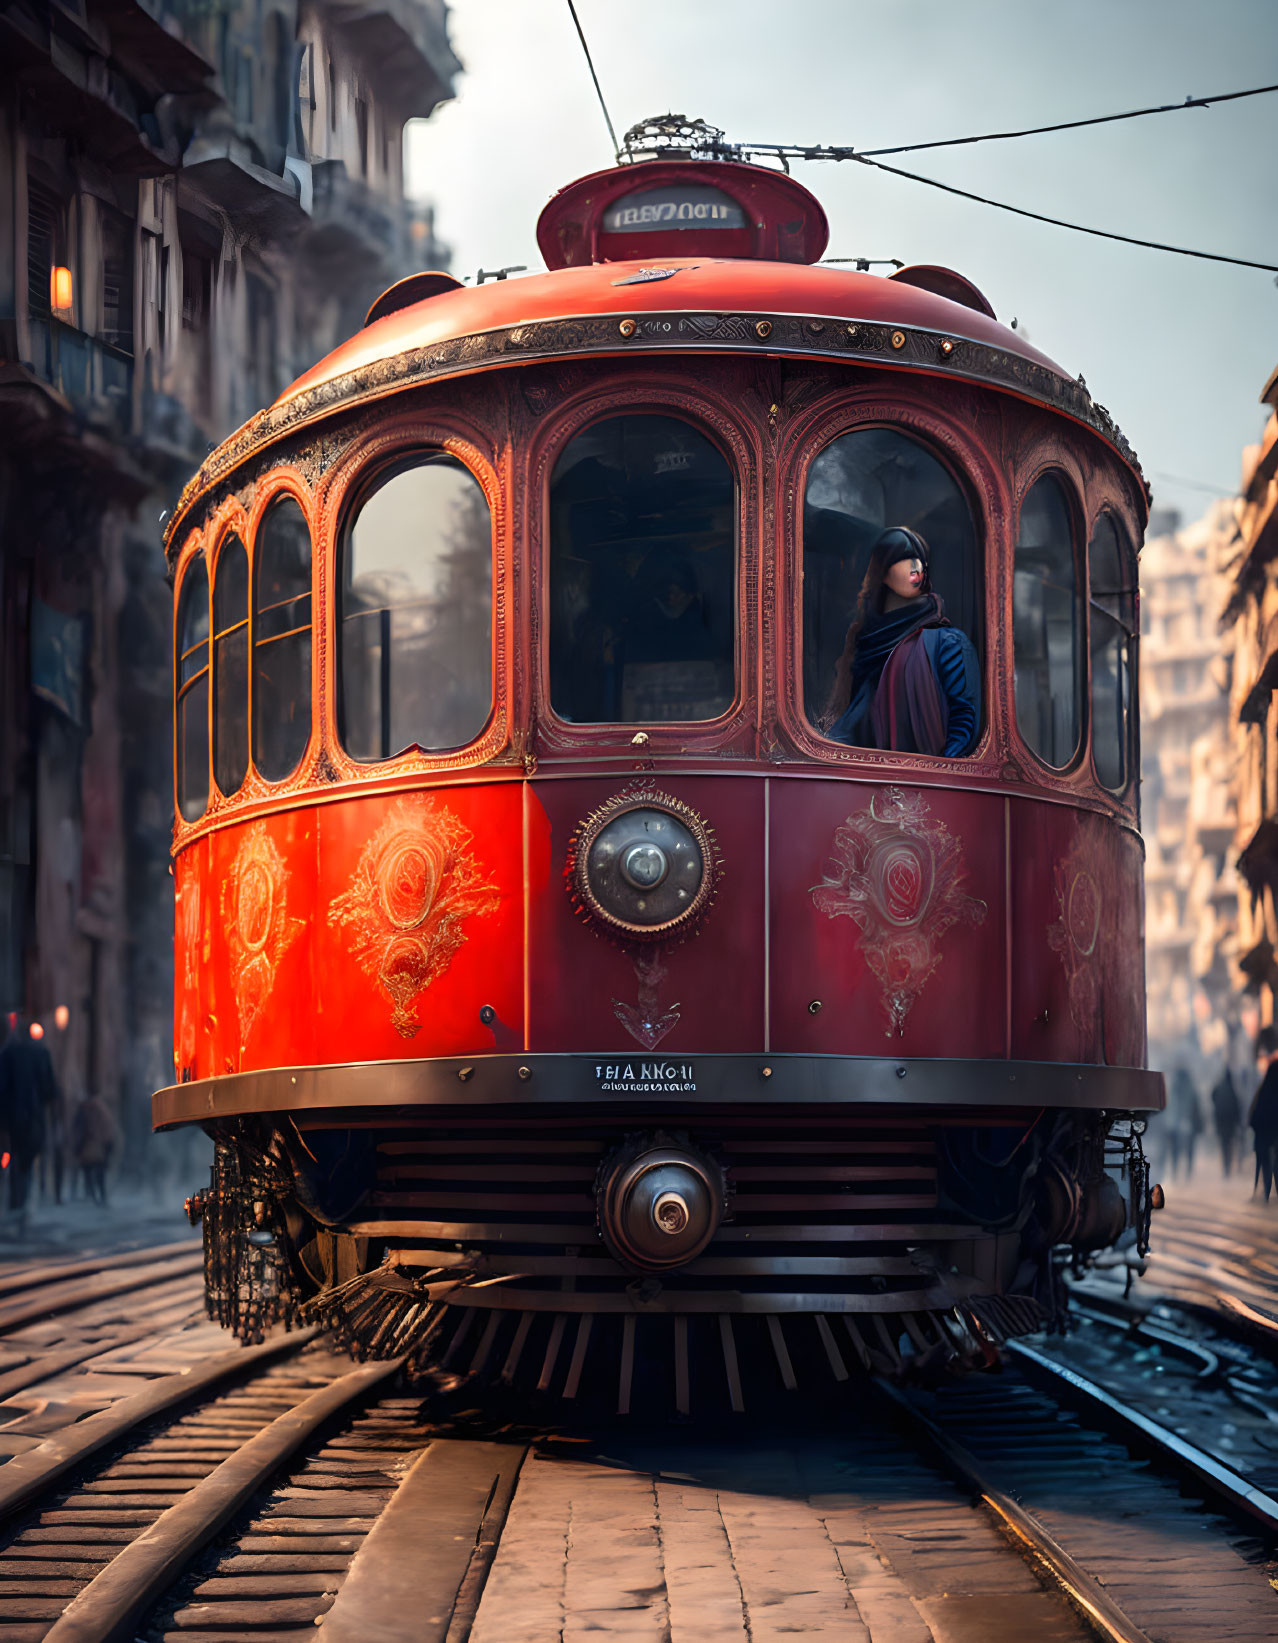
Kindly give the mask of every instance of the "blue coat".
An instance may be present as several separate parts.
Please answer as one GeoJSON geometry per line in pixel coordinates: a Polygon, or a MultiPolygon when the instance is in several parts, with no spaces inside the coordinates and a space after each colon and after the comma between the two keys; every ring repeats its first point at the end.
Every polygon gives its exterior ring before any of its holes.
{"type": "MultiPolygon", "coordinates": [[[[981,694],[979,665],[973,644],[962,630],[949,625],[923,628],[923,644],[948,710],[947,737],[943,757],[962,758],[973,750],[980,730],[981,694]]],[[[871,705],[882,672],[864,678],[847,709],[827,732],[832,739],[854,746],[874,746],[870,717],[871,705]]],[[[899,751],[918,751],[911,747],[899,751]]]]}

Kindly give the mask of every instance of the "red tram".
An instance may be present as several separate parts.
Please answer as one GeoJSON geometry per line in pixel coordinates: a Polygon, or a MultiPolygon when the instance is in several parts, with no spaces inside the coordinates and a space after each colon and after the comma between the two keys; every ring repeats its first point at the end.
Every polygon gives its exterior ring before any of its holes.
{"type": "Polygon", "coordinates": [[[176,1083],[155,1095],[156,1127],[198,1122],[216,1141],[212,1184],[188,1207],[204,1220],[210,1309],[248,1340],[277,1318],[323,1318],[356,1351],[572,1397],[589,1384],[627,1411],[660,1381],[679,1405],[868,1369],[981,1361],[1009,1336],[1062,1323],[1062,1264],[1148,1232],[1151,1195],[1139,1137],[1163,1086],[1145,1064],[1141,847],[1136,821],[1137,551],[1149,499],[1134,453],[1086,388],[1001,324],[976,287],[944,267],[904,267],[887,277],[818,265],[828,234],[820,204],[791,177],[749,164],[667,152],[574,182],[543,211],[537,235],[549,272],[467,289],[445,274],[418,274],[384,294],[364,328],[215,451],[185,491],[166,539],[175,586],[176,1083]],[[932,581],[980,657],[983,709],[975,748],[963,759],[848,746],[824,734],[824,707],[872,542],[889,525],[912,527],[932,545],[932,581]]]}

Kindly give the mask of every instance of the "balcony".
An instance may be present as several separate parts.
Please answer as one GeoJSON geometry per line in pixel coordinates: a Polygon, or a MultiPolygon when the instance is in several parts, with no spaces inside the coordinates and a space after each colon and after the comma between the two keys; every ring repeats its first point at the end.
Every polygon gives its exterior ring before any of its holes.
{"type": "Polygon", "coordinates": [[[327,0],[324,10],[337,25],[349,33],[360,57],[374,69],[376,93],[400,103],[406,118],[428,117],[439,103],[453,97],[453,80],[462,68],[448,41],[444,0],[327,0]]]}
{"type": "Polygon", "coordinates": [[[117,438],[127,437],[131,430],[132,414],[133,357],[128,353],[55,319],[32,318],[28,326],[30,358],[27,363],[35,375],[59,391],[90,426],[117,438]]]}
{"type": "Polygon", "coordinates": [[[361,180],[350,176],[342,160],[316,162],[312,168],[313,192],[308,252],[325,260],[373,262],[397,273],[403,257],[403,214],[361,180]]]}

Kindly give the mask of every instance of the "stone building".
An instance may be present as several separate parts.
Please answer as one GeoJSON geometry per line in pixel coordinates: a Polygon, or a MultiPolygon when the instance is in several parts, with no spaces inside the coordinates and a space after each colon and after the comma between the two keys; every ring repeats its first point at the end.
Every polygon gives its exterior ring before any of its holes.
{"type": "Polygon", "coordinates": [[[1278,986],[1278,701],[1274,698],[1278,677],[1278,373],[1274,371],[1261,398],[1272,409],[1260,443],[1244,452],[1242,493],[1238,509],[1238,531],[1227,619],[1231,623],[1234,664],[1230,708],[1234,728],[1235,850],[1238,864],[1237,957],[1243,979],[1256,1000],[1256,1024],[1267,1027],[1275,1024],[1275,992],[1278,986]]]}
{"type": "Polygon", "coordinates": [[[1233,753],[1229,727],[1231,656],[1219,622],[1230,592],[1229,567],[1238,549],[1234,501],[1222,499],[1193,524],[1182,525],[1176,513],[1154,511],[1141,560],[1142,609],[1141,694],[1142,758],[1142,826],[1146,847],[1146,927],[1148,1014],[1151,1063],[1166,1070],[1185,1063],[1201,1084],[1228,1056],[1234,1060],[1240,1008],[1235,968],[1237,901],[1233,843],[1236,826],[1231,781],[1233,753]]]}
{"type": "Polygon", "coordinates": [[[162,517],[205,452],[359,324],[377,292],[410,270],[442,265],[428,215],[403,198],[402,127],[450,96],[456,72],[443,0],[14,0],[0,10],[0,1007],[44,1022],[68,1101],[93,1089],[118,1106],[129,1138],[146,1134],[150,1090],[171,1077],[170,604],[160,543],[162,517]]]}

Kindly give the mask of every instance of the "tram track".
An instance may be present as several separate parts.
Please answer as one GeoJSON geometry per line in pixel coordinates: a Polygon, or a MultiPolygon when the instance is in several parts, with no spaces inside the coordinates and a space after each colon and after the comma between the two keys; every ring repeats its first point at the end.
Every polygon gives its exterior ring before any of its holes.
{"type": "Polygon", "coordinates": [[[324,1353],[322,1341],[288,1336],[143,1389],[136,1400],[90,1418],[0,1470],[0,1512],[8,1524],[0,1557],[0,1643],[226,1643],[233,1637],[264,1643],[317,1630],[331,1643],[554,1643],[569,1620],[607,1637],[649,1636],[697,1638],[726,1602],[737,1604],[743,1639],[770,1636],[759,1611],[792,1603],[810,1635],[908,1643],[968,1635],[960,1616],[986,1612],[982,1643],[1040,1642],[1258,1639],[1278,1617],[1266,1575],[1241,1557],[1209,1514],[1013,1370],[931,1393],[881,1389],[910,1444],[892,1436],[876,1407],[846,1409],[826,1423],[721,1424],[707,1435],[610,1425],[599,1431],[519,1433],[449,1423],[394,1388],[397,1361],[353,1367],[324,1353]],[[1169,1559],[1184,1556],[1187,1537],[1198,1541],[1196,1577],[1207,1567],[1225,1594],[1206,1629],[1167,1622],[1161,1588],[1169,1559]],[[1119,1521],[1076,1520],[1066,1497],[1081,1485],[1111,1501],[1130,1494],[1145,1523],[1139,1550],[1119,1521]],[[1097,1548],[1126,1535],[1119,1571],[1097,1548]]]}
{"type": "MultiPolygon", "coordinates": [[[[722,1420],[707,1436],[622,1422],[524,1433],[458,1422],[395,1386],[398,1361],[351,1366],[310,1329],[162,1375],[0,1464],[0,1643],[265,1643],[319,1633],[330,1643],[558,1643],[569,1623],[609,1635],[662,1638],[738,1637],[710,1626],[712,1615],[739,1614],[742,1640],[771,1636],[759,1617],[777,1604],[808,1617],[810,1635],[904,1643],[980,1635],[981,1643],[1075,1643],[1086,1636],[1110,1643],[1245,1643],[1278,1633],[1269,1551],[1278,1539],[1278,1501],[1270,1487],[1116,1397],[1113,1386],[1054,1360],[1055,1345],[1014,1347],[1009,1368],[933,1392],[883,1386],[862,1405],[828,1405],[828,1424],[722,1420]],[[1184,1581],[1206,1582],[1215,1593],[1209,1617],[1184,1581]]],[[[1206,1398],[1243,1400],[1265,1423],[1265,1387],[1249,1374],[1244,1350],[1194,1332],[1167,1307],[1127,1306],[1086,1291],[1078,1311],[1130,1353],[1136,1341],[1171,1369],[1206,1398]]],[[[189,1296],[164,1278],[181,1249],[134,1253],[126,1272],[153,1277],[119,1342],[188,1315],[189,1296]]],[[[52,1278],[75,1289],[94,1278],[92,1262],[31,1272],[6,1288],[18,1300],[52,1278]]],[[[64,1349],[107,1360],[102,1342],[64,1349]]]]}

